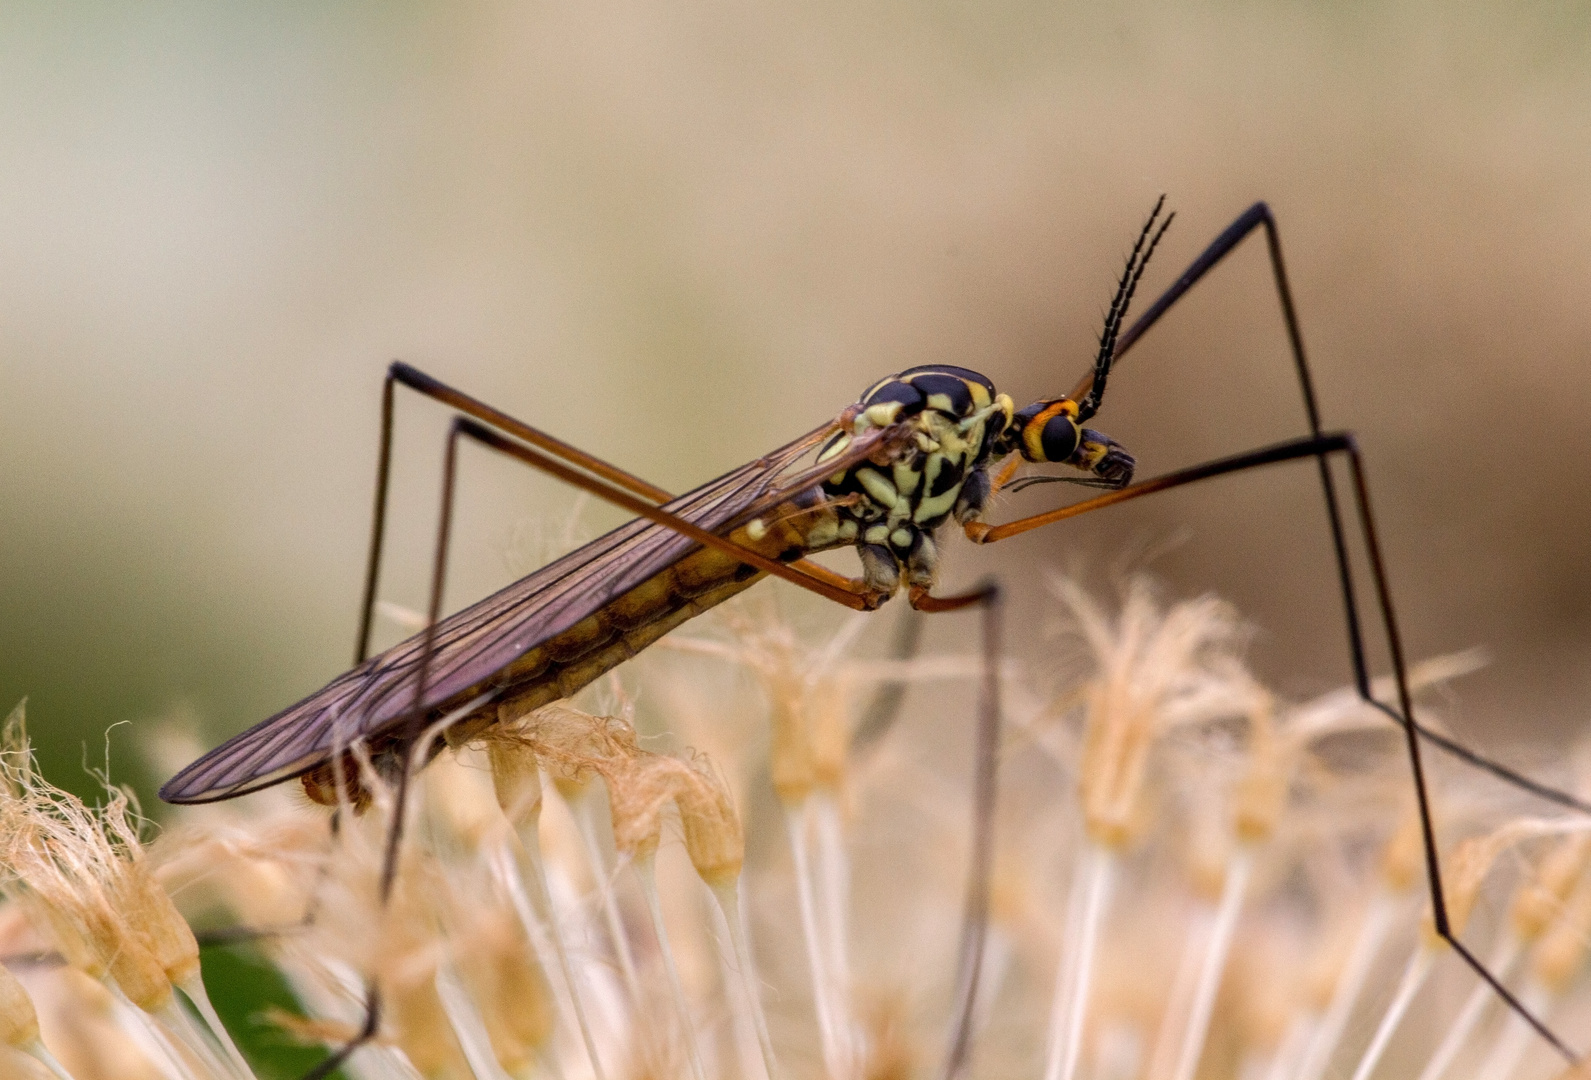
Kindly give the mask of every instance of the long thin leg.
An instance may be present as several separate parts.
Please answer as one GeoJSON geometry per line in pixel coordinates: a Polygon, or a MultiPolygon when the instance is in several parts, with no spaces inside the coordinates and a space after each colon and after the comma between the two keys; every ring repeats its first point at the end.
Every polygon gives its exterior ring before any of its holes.
{"type": "MultiPolygon", "coordinates": [[[[371,531],[355,658],[356,667],[368,657],[384,536],[394,425],[394,386],[402,385],[464,413],[485,425],[545,451],[549,455],[606,481],[611,485],[658,505],[673,499],[673,494],[523,422],[399,360],[390,364],[382,388],[380,437],[371,531]]],[[[807,575],[837,586],[848,580],[806,559],[795,564],[807,575]]]]}
{"type": "MultiPolygon", "coordinates": [[[[905,697],[907,682],[896,679],[883,682],[876,688],[851,735],[850,754],[860,754],[876,746],[894,725],[905,697]]],[[[909,611],[897,624],[896,633],[891,649],[891,659],[908,660],[915,658],[919,650],[925,620],[909,611]]]]}
{"type": "MultiPolygon", "coordinates": [[[[1311,436],[1322,437],[1318,405],[1274,216],[1266,203],[1256,202],[1228,226],[1120,337],[1107,372],[1185,294],[1253,232],[1263,226],[1266,235],[1267,251],[1311,436]]],[[[1318,467],[1339,578],[1355,686],[1361,697],[1402,724],[1403,719],[1372,697],[1361,616],[1335,481],[1325,455],[1318,455],[1318,467]]],[[[1419,726],[1422,737],[1468,763],[1544,799],[1583,812],[1591,813],[1591,804],[1540,783],[1488,759],[1440,733],[1419,726]]],[[[1078,503],[1074,509],[1057,516],[1046,514],[996,527],[994,536],[968,535],[985,544],[1119,500],[1110,496],[1078,503]]],[[[1092,391],[1097,373],[1089,372],[1069,395],[1077,401],[1092,391]]]]}
{"type": "MultiPolygon", "coordinates": [[[[446,442],[439,516],[425,634],[415,679],[414,704],[398,744],[403,750],[382,863],[379,892],[380,904],[384,907],[389,903],[396,883],[401,846],[416,759],[422,762],[429,756],[420,744],[426,713],[424,703],[431,660],[434,653],[436,628],[441,616],[450,544],[457,471],[458,445],[461,437],[473,438],[495,448],[512,443],[469,418],[455,416],[446,442]]],[[[373,1036],[378,1021],[379,991],[373,985],[368,994],[366,1021],[358,1035],[304,1079],[326,1076],[373,1036]]]]}
{"type": "Polygon", "coordinates": [[[1529,1010],[1453,932],[1442,891],[1440,871],[1425,777],[1422,766],[1419,735],[1424,731],[1415,723],[1402,648],[1369,498],[1367,482],[1358,446],[1349,438],[1347,452],[1352,473],[1356,507],[1395,672],[1400,718],[1388,706],[1365,697],[1402,723],[1415,781],[1428,876],[1432,891],[1433,921],[1437,932],[1506,1003],[1573,1066],[1581,1057],[1529,1010]]]}
{"type": "Polygon", "coordinates": [[[385,513],[389,485],[394,411],[394,386],[403,385],[557,457],[655,503],[667,502],[672,494],[593,455],[588,454],[401,361],[394,361],[388,368],[382,389],[381,427],[372,524],[364,594],[355,661],[356,666],[367,658],[385,526],[385,513]]]}
{"type": "MultiPolygon", "coordinates": [[[[1310,434],[1318,438],[1322,433],[1317,400],[1280,243],[1278,226],[1267,203],[1256,202],[1229,225],[1119,339],[1109,362],[1099,365],[1081,379],[1070,395],[1075,400],[1096,402],[1102,391],[1103,378],[1148,330],[1186,293],[1257,228],[1264,227],[1276,291],[1288,337],[1310,434]]],[[[1357,597],[1334,480],[1324,456],[1320,458],[1318,468],[1339,574],[1343,584],[1342,597],[1357,690],[1369,699],[1369,675],[1363,660],[1365,654],[1357,597]]]]}
{"type": "Polygon", "coordinates": [[[441,614],[451,533],[453,504],[456,484],[458,442],[461,435],[472,434],[465,427],[472,422],[457,416],[450,429],[446,445],[441,502],[425,635],[415,680],[414,704],[399,745],[405,749],[399,773],[393,808],[393,820],[389,830],[380,883],[380,900],[383,907],[388,903],[396,878],[400,842],[404,824],[414,758],[417,754],[422,762],[429,757],[424,751],[416,749],[424,727],[426,712],[424,705],[430,664],[434,651],[436,630],[441,614]]]}
{"type": "MultiPolygon", "coordinates": [[[[1227,474],[1312,457],[1324,463],[1331,456],[1346,455],[1352,472],[1355,506],[1389,650],[1397,694],[1397,708],[1376,700],[1369,692],[1368,677],[1359,680],[1362,699],[1388,715],[1404,729],[1420,815],[1423,844],[1435,930],[1504,1001],[1572,1064],[1578,1056],[1509,990],[1453,933],[1446,903],[1420,747],[1422,737],[1505,780],[1571,808],[1591,813],[1591,807],[1564,793],[1554,791],[1437,734],[1415,720],[1406,675],[1406,666],[1359,449],[1350,434],[1331,433],[1284,442],[1187,468],[1052,511],[994,527],[975,523],[966,528],[970,538],[981,543],[995,542],[1061,520],[1151,494],[1227,474]]],[[[1354,657],[1356,669],[1367,668],[1362,652],[1354,657]]],[[[964,597],[939,599],[941,606],[959,603],[964,597]]]]}
{"type": "Polygon", "coordinates": [[[373,984],[368,987],[365,1005],[366,1015],[358,1033],[341,1047],[302,1076],[299,1080],[323,1080],[337,1070],[359,1049],[374,1039],[379,1027],[382,1009],[379,991],[373,984]]]}
{"type": "Polygon", "coordinates": [[[981,611],[981,648],[983,661],[976,740],[971,846],[967,890],[959,947],[951,1032],[946,1058],[940,1075],[945,1080],[955,1080],[965,1072],[970,1061],[975,1009],[987,931],[994,844],[994,823],[1001,724],[999,689],[999,662],[1001,650],[1001,593],[997,584],[986,582],[969,595],[981,611]]]}
{"type": "MultiPolygon", "coordinates": [[[[384,909],[388,904],[395,884],[416,746],[422,733],[425,715],[424,696],[435,639],[435,627],[440,617],[446,572],[457,466],[457,447],[463,420],[455,419],[446,443],[441,504],[425,638],[415,682],[414,706],[399,745],[404,749],[382,863],[378,900],[384,909]]],[[[372,982],[367,993],[365,1022],[355,1037],[305,1075],[301,1080],[320,1080],[330,1074],[373,1037],[379,1024],[380,1003],[379,988],[372,982]]],[[[384,406],[390,405],[390,381],[384,406]]],[[[390,420],[390,407],[383,411],[390,420]]],[[[384,451],[390,440],[384,437],[384,451]]],[[[391,435],[387,426],[383,436],[391,435]]]]}
{"type": "Polygon", "coordinates": [[[756,553],[664,509],[644,501],[621,489],[580,473],[530,447],[514,442],[467,418],[458,418],[455,422],[458,432],[593,494],[622,508],[680,533],[704,545],[716,548],[741,561],[855,610],[870,610],[878,602],[857,586],[853,589],[833,584],[828,580],[756,553]]]}

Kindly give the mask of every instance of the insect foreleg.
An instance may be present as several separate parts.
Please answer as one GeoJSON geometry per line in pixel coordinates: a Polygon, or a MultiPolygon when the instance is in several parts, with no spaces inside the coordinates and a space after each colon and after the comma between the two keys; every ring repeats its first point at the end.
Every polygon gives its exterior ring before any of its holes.
{"type": "MultiPolygon", "coordinates": [[[[1257,202],[1232,222],[1118,340],[1111,360],[1084,377],[1070,395],[1075,400],[1097,400],[1103,387],[1096,385],[1101,372],[1107,373],[1131,348],[1186,293],[1254,231],[1263,226],[1275,289],[1287,334],[1310,434],[1318,438],[1322,433],[1318,405],[1279,239],[1279,229],[1267,203],[1257,202]]],[[[1342,590],[1350,652],[1354,657],[1357,686],[1361,696],[1370,699],[1368,677],[1363,660],[1365,652],[1350,560],[1333,477],[1324,457],[1320,457],[1318,468],[1342,590]]]]}
{"type": "MultiPolygon", "coordinates": [[[[1264,227],[1274,284],[1281,309],[1311,435],[1319,439],[1322,435],[1317,401],[1279,239],[1279,229],[1268,205],[1258,201],[1231,223],[1118,339],[1113,362],[1118,361],[1172,306],[1255,230],[1264,227]]],[[[1325,455],[1318,455],[1318,468],[1337,567],[1356,688],[1361,698],[1403,724],[1403,718],[1373,698],[1354,578],[1334,479],[1325,455]]],[[[1541,798],[1583,812],[1591,813],[1591,804],[1518,773],[1484,757],[1439,732],[1415,724],[1422,737],[1460,759],[1541,798]]],[[[968,535],[980,542],[990,542],[1062,518],[1039,514],[1033,518],[996,527],[992,535],[973,535],[975,525],[968,535]]],[[[1075,386],[1070,397],[1077,401],[1092,391],[1095,375],[1092,371],[1075,386]]],[[[1075,506],[1093,508],[1120,500],[1108,496],[1100,500],[1088,500],[1075,506]]],[[[1087,510],[1075,509],[1061,516],[1070,516],[1087,510]]]]}
{"type": "MultiPolygon", "coordinates": [[[[1416,789],[1432,905],[1433,921],[1436,931],[1499,996],[1504,1002],[1572,1065],[1577,1064],[1580,1056],[1519,1000],[1459,938],[1452,929],[1443,892],[1432,818],[1421,759],[1419,736],[1427,732],[1415,722],[1406,675],[1406,669],[1387,578],[1369,500],[1368,487],[1359,451],[1350,437],[1345,448],[1352,472],[1355,503],[1394,668],[1401,717],[1392,715],[1403,726],[1416,789]]],[[[1361,696],[1391,715],[1391,710],[1363,691],[1361,696]]]]}
{"type": "MultiPolygon", "coordinates": [[[[1352,473],[1355,506],[1389,649],[1397,695],[1396,708],[1371,695],[1364,654],[1356,651],[1354,658],[1357,688],[1362,698],[1404,728],[1420,816],[1434,927],[1476,973],[1494,989],[1505,1003],[1572,1064],[1578,1056],[1515,996],[1455,935],[1449,922],[1420,746],[1422,738],[1514,785],[1572,809],[1591,814],[1591,805],[1526,777],[1431,730],[1414,719],[1403,652],[1359,450],[1351,434],[1331,433],[1288,441],[1183,469],[1061,508],[997,526],[973,522],[965,527],[968,537],[979,543],[995,542],[1061,520],[1126,501],[1219,476],[1284,462],[1316,457],[1329,476],[1328,457],[1347,456],[1352,473]]],[[[1342,585],[1345,592],[1352,587],[1344,572],[1342,585]]],[[[1357,625],[1351,637],[1357,642],[1361,639],[1357,625]]]]}

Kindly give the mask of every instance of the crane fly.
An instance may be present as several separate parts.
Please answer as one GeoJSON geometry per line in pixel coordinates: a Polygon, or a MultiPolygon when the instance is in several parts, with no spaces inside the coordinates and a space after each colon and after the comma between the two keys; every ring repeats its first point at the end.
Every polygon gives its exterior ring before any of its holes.
{"type": "MultiPolygon", "coordinates": [[[[954,522],[973,543],[986,544],[1123,501],[1220,476],[1289,461],[1316,460],[1333,543],[1355,685],[1360,696],[1403,728],[1417,798],[1435,930],[1513,1010],[1571,1063],[1577,1056],[1458,939],[1450,925],[1421,757],[1426,742],[1539,797],[1585,813],[1591,805],[1524,776],[1419,723],[1413,715],[1404,657],[1359,451],[1350,433],[1323,431],[1273,216],[1263,202],[1240,215],[1128,329],[1122,330],[1135,289],[1172,216],[1160,217],[1163,197],[1139,233],[1108,308],[1094,365],[1067,394],[1019,407],[980,373],[951,365],[923,365],[877,381],[830,422],[678,498],[400,363],[392,364],[385,385],[375,515],[356,666],[313,695],[229,740],[180,771],[159,792],[170,803],[197,803],[231,798],[296,777],[318,803],[363,802],[358,756],[396,784],[397,796],[383,873],[383,896],[390,889],[410,774],[446,744],[463,745],[493,724],[510,723],[581,689],[685,622],[767,577],[777,576],[856,610],[872,610],[902,590],[913,607],[929,613],[981,607],[984,661],[973,806],[973,848],[947,1077],[965,1064],[987,906],[999,713],[995,669],[1000,591],[992,582],[961,596],[935,596],[941,537],[954,522]],[[1310,434],[1134,483],[1135,461],[1125,448],[1087,424],[1099,410],[1113,366],[1171,306],[1252,232],[1263,227],[1310,434]],[[448,618],[440,618],[457,444],[471,438],[635,513],[637,518],[448,618]],[[425,630],[374,657],[366,657],[381,548],[391,443],[393,387],[400,383],[457,410],[447,447],[429,619],[425,630]],[[1396,691],[1391,703],[1373,697],[1359,596],[1350,564],[1346,506],[1356,524],[1396,691]],[[1057,481],[1102,489],[1090,498],[999,525],[983,520],[993,495],[1057,481]],[[857,548],[862,574],[849,579],[808,561],[807,555],[843,547],[857,548]],[[1070,466],[1072,474],[1018,473],[1028,464],[1070,466]],[[1348,497],[1338,497],[1338,460],[1346,463],[1348,497]]],[[[376,1029],[375,992],[361,1036],[313,1074],[324,1075],[376,1029]]]]}

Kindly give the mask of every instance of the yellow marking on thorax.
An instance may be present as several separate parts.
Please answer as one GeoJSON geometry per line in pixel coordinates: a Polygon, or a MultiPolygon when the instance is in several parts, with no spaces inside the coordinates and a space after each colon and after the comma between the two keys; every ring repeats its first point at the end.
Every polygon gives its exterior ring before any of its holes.
{"type": "Polygon", "coordinates": [[[922,473],[915,468],[909,461],[898,461],[893,468],[893,479],[895,488],[901,495],[908,496],[915,490],[922,477],[922,473]]]}
{"type": "Polygon", "coordinates": [[[894,485],[874,468],[864,467],[857,469],[854,475],[862,487],[873,500],[887,509],[893,509],[899,501],[899,495],[894,485]]]}

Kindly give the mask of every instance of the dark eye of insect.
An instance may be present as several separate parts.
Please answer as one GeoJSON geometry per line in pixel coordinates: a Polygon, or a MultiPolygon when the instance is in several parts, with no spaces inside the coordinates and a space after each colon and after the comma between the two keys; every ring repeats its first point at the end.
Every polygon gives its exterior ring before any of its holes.
{"type": "Polygon", "coordinates": [[[888,380],[865,399],[864,404],[870,406],[883,403],[898,402],[902,405],[901,415],[910,415],[921,411],[925,403],[924,395],[909,383],[898,380],[888,380]]]}
{"type": "Polygon", "coordinates": [[[924,399],[931,399],[940,394],[948,398],[950,408],[941,410],[957,417],[964,416],[971,412],[972,404],[971,393],[963,379],[949,375],[933,373],[912,376],[911,383],[922,395],[924,399]]]}
{"type": "Polygon", "coordinates": [[[1047,421],[1041,433],[1041,444],[1046,460],[1052,462],[1062,462],[1067,460],[1077,448],[1080,438],[1079,428],[1065,415],[1057,415],[1047,421]]]}

